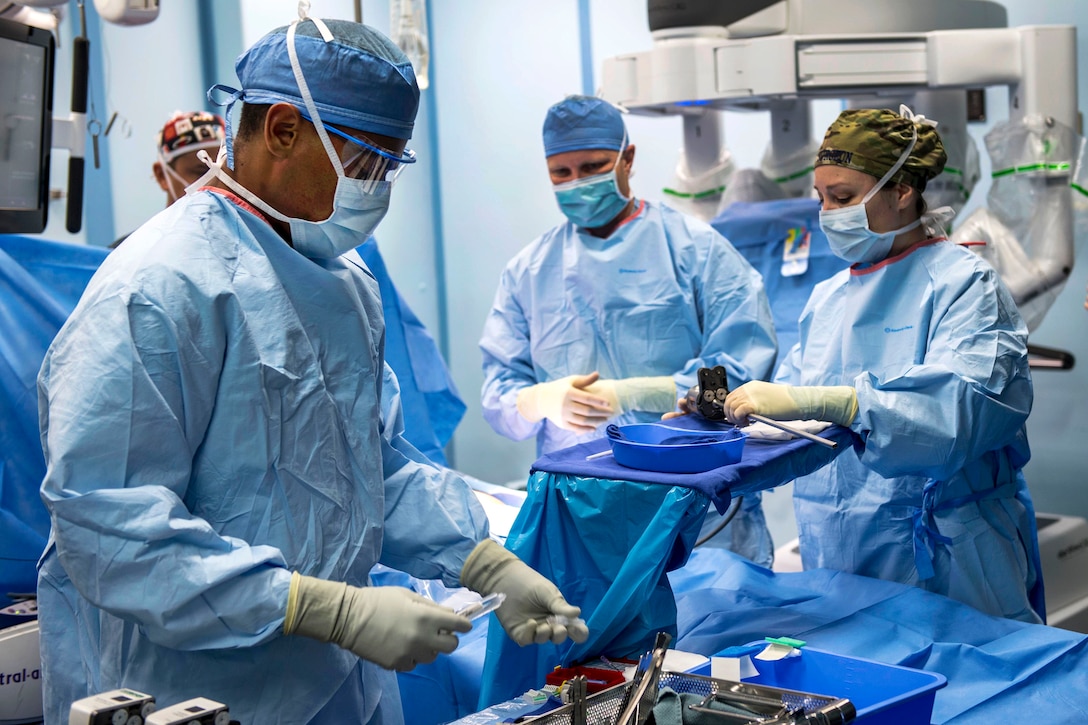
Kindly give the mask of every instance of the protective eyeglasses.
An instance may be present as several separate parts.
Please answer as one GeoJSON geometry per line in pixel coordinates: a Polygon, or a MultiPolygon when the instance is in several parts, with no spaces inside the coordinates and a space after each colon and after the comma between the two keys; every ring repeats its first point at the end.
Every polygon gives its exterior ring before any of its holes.
{"type": "MultiPolygon", "coordinates": [[[[393,183],[407,165],[417,161],[414,151],[406,149],[402,155],[378,147],[322,122],[326,131],[345,139],[345,144],[338,154],[346,177],[367,182],[387,181],[393,183]]],[[[308,115],[300,110],[301,115],[313,124],[308,115]]]]}

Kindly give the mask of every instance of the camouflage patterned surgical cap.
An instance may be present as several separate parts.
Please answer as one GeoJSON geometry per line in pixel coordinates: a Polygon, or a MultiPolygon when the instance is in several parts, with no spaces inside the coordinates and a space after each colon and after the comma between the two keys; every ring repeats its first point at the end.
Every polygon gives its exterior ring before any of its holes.
{"type": "Polygon", "coordinates": [[[927,182],[942,172],[947,159],[942,140],[933,125],[917,122],[886,109],[852,109],[843,111],[829,127],[819,150],[815,165],[836,165],[861,171],[879,179],[892,168],[909,145],[912,137],[912,125],[917,131],[917,141],[908,158],[892,178],[890,183],[905,183],[923,192],[927,182]]]}

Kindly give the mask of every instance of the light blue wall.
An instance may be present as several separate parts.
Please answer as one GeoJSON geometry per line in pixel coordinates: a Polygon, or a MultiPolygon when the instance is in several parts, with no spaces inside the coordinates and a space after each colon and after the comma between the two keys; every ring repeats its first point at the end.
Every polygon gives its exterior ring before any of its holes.
{"type": "Polygon", "coordinates": [[[531,443],[515,444],[495,434],[481,417],[479,398],[482,377],[477,343],[503,266],[519,249],[561,218],[551,196],[542,153],[539,129],[548,106],[568,94],[581,91],[581,65],[577,2],[570,0],[513,3],[502,0],[479,0],[475,2],[433,2],[431,32],[438,83],[437,94],[440,184],[443,208],[442,233],[448,277],[449,343],[451,369],[469,409],[455,437],[454,455],[457,465],[473,475],[497,482],[526,477],[534,453],[531,443]]]}

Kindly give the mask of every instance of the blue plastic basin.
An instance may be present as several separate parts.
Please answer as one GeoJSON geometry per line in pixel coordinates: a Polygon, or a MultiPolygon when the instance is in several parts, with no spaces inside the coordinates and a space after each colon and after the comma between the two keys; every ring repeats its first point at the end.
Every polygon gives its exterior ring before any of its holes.
{"type": "Polygon", "coordinates": [[[842,656],[805,646],[799,656],[774,661],[750,660],[759,672],[758,676],[745,678],[747,682],[849,699],[858,711],[853,723],[872,723],[882,725],[928,725],[931,721],[936,691],[947,684],[946,678],[938,673],[881,663],[861,658],[842,656]]]}
{"type": "Polygon", "coordinates": [[[641,470],[671,473],[698,473],[740,462],[747,434],[735,429],[712,431],[702,431],[678,428],[656,423],[609,426],[608,436],[614,458],[620,465],[641,470]]]}

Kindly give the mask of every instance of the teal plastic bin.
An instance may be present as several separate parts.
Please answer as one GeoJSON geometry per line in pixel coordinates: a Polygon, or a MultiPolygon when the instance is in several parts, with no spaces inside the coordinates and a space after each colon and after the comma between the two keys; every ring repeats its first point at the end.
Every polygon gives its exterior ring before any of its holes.
{"type": "Polygon", "coordinates": [[[759,676],[744,678],[745,682],[849,699],[858,712],[854,722],[887,725],[930,725],[936,691],[948,683],[942,674],[833,654],[804,646],[801,655],[774,661],[750,660],[759,672],[759,676]]]}

